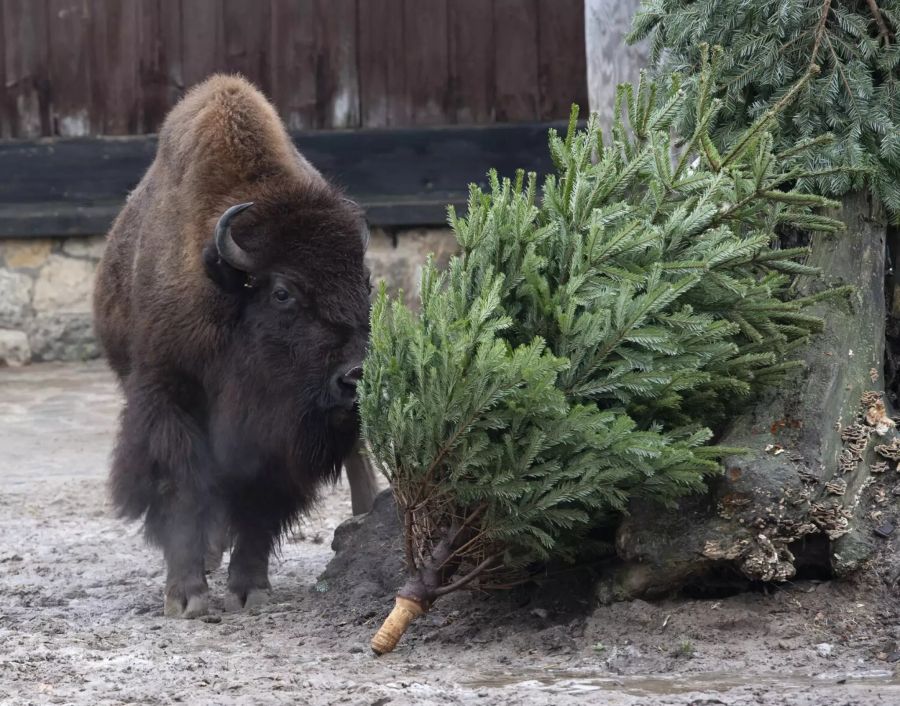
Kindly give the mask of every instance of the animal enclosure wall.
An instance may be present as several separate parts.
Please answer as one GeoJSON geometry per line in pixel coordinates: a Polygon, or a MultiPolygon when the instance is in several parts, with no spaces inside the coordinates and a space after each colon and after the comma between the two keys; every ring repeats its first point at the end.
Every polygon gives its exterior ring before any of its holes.
{"type": "Polygon", "coordinates": [[[0,138],[139,134],[156,132],[167,111],[187,88],[216,71],[240,72],[252,80],[271,98],[292,130],[544,121],[565,118],[573,101],[586,105],[583,0],[128,0],[0,0],[0,77],[0,138]]]}
{"type": "Polygon", "coordinates": [[[583,0],[0,0],[0,365],[97,356],[89,309],[94,271],[103,250],[105,230],[153,157],[156,132],[167,112],[189,87],[216,71],[240,72],[257,84],[274,102],[303,152],[365,207],[375,228],[369,253],[374,275],[415,298],[420,265],[430,251],[446,260],[456,243],[446,230],[432,227],[444,222],[448,202],[464,207],[469,182],[483,182],[489,166],[506,175],[521,167],[541,172],[551,168],[545,134],[551,122],[567,118],[572,101],[587,107],[583,0]]]}

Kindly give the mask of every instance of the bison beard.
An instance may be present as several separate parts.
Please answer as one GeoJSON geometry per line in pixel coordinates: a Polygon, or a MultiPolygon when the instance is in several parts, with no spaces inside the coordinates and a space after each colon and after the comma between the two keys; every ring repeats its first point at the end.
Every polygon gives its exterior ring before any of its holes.
{"type": "MultiPolygon", "coordinates": [[[[298,514],[308,509],[322,483],[336,480],[343,462],[358,444],[359,424],[354,397],[368,333],[368,274],[363,262],[367,232],[359,209],[330,185],[296,152],[274,110],[254,88],[240,78],[218,76],[193,89],[169,115],[161,131],[157,157],[111,229],[95,292],[96,331],[121,382],[126,399],[110,477],[113,501],[123,517],[144,518],[147,537],[162,548],[167,566],[165,614],[195,618],[209,609],[205,571],[231,546],[226,607],[240,608],[262,601],[269,586],[267,561],[275,543],[298,514]]],[[[351,480],[355,506],[371,503],[371,469],[351,480]]]]}

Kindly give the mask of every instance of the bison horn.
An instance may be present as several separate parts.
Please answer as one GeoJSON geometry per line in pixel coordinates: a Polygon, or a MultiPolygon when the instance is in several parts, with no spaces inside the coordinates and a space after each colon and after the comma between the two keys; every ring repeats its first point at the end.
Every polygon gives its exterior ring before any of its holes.
{"type": "Polygon", "coordinates": [[[230,222],[232,218],[252,206],[253,201],[232,206],[226,210],[218,220],[215,230],[215,242],[218,253],[221,258],[235,269],[246,272],[253,270],[253,261],[249,254],[234,241],[230,229],[230,222]]]}

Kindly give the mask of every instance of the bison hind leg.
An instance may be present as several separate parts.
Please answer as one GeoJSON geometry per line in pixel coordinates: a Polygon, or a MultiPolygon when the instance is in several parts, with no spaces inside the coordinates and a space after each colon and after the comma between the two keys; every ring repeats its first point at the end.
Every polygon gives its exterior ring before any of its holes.
{"type": "Polygon", "coordinates": [[[224,552],[229,546],[230,542],[228,526],[224,517],[212,520],[207,528],[206,543],[206,550],[204,558],[204,565],[206,573],[211,573],[216,570],[222,565],[224,552]]]}

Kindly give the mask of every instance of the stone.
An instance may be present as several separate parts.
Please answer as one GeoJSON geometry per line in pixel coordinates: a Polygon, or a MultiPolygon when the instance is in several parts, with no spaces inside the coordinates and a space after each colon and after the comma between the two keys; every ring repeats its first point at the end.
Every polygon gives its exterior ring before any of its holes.
{"type": "Polygon", "coordinates": [[[16,367],[26,364],[31,361],[31,351],[27,336],[23,331],[6,329],[0,329],[0,365],[5,365],[16,367]]]}
{"type": "Polygon", "coordinates": [[[28,268],[35,269],[41,267],[50,256],[52,242],[48,239],[26,240],[13,240],[5,243],[3,248],[4,258],[8,267],[17,269],[28,268]]]}
{"type": "Polygon", "coordinates": [[[398,231],[395,236],[379,229],[373,230],[366,259],[372,271],[373,284],[377,287],[379,282],[386,281],[390,294],[395,297],[402,289],[404,302],[414,309],[418,308],[418,299],[422,268],[429,255],[434,255],[438,267],[444,269],[452,256],[458,252],[458,244],[449,228],[433,229],[419,228],[398,231]]]}
{"type": "Polygon", "coordinates": [[[829,643],[820,643],[815,645],[815,649],[818,655],[822,657],[830,657],[833,652],[833,645],[829,643]]]}
{"type": "Polygon", "coordinates": [[[105,236],[91,236],[89,237],[74,237],[66,239],[63,243],[62,248],[64,253],[73,257],[89,259],[95,261],[99,261],[103,254],[106,244],[105,236]]]}
{"type": "Polygon", "coordinates": [[[91,312],[91,298],[95,268],[94,263],[87,260],[70,258],[63,255],[52,255],[39,273],[34,290],[33,307],[38,314],[44,312],[91,312]]]}
{"type": "Polygon", "coordinates": [[[8,270],[0,269],[0,326],[7,328],[19,328],[27,317],[32,295],[33,281],[27,274],[14,272],[8,270]]]}
{"type": "Polygon", "coordinates": [[[92,318],[89,312],[77,313],[55,312],[57,313],[38,313],[28,324],[28,337],[32,352],[32,358],[36,361],[79,361],[99,357],[100,351],[92,327],[92,318]]]}

